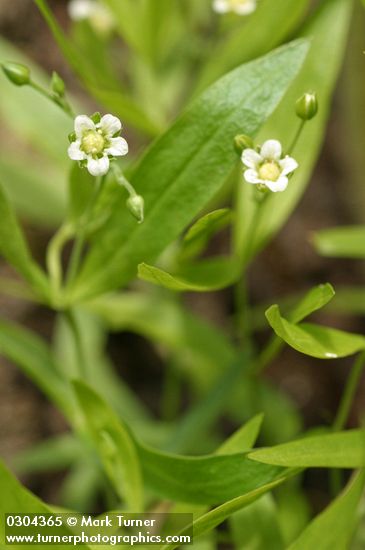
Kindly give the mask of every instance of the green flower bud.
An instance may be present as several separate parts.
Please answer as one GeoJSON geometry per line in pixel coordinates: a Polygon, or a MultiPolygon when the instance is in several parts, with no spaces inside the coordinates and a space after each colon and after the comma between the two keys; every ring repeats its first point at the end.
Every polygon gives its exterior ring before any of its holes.
{"type": "Polygon", "coordinates": [[[30,82],[30,71],[28,67],[22,64],[15,63],[11,62],[8,62],[1,65],[4,73],[10,81],[14,84],[18,86],[28,85],[30,82]]]}
{"type": "Polygon", "coordinates": [[[296,105],[296,113],[298,117],[305,121],[312,120],[310,119],[314,118],[318,111],[318,102],[316,93],[305,93],[297,100],[296,105]]]}
{"type": "Polygon", "coordinates": [[[252,138],[246,135],[243,134],[235,136],[234,141],[234,147],[236,151],[240,156],[244,150],[248,148],[253,148],[254,144],[252,138]]]}
{"type": "Polygon", "coordinates": [[[126,203],[127,207],[133,216],[137,219],[138,223],[142,223],[144,219],[144,200],[142,196],[138,195],[133,195],[128,198],[128,199],[126,203]]]}
{"type": "Polygon", "coordinates": [[[66,90],[65,84],[63,80],[58,74],[55,70],[52,74],[51,87],[52,91],[59,96],[62,97],[65,95],[65,88],[66,90]]]}

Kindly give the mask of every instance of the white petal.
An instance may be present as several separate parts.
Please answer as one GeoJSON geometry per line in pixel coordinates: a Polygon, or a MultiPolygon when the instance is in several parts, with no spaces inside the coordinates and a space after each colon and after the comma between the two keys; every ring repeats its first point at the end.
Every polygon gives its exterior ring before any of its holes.
{"type": "Polygon", "coordinates": [[[109,159],[107,156],[103,156],[102,158],[98,159],[94,159],[90,156],[88,159],[87,168],[91,175],[96,176],[102,176],[106,174],[108,172],[110,164],[109,159]]]}
{"type": "Polygon", "coordinates": [[[286,175],[291,173],[298,168],[298,164],[296,160],[292,157],[286,156],[285,158],[279,161],[280,166],[282,169],[282,175],[286,175]]]}
{"type": "Polygon", "coordinates": [[[110,114],[107,114],[102,117],[100,122],[99,125],[100,127],[106,135],[111,137],[116,133],[120,131],[122,127],[121,121],[116,117],[110,114]]]}
{"type": "Polygon", "coordinates": [[[76,161],[80,161],[86,159],[86,155],[80,148],[81,143],[78,139],[77,141],[71,143],[68,149],[68,154],[71,159],[76,161]]]}
{"type": "Polygon", "coordinates": [[[280,142],[276,140],[268,140],[262,145],[260,153],[260,155],[266,159],[275,160],[279,160],[282,154],[282,147],[280,142]]]}
{"type": "Polygon", "coordinates": [[[90,0],[71,0],[67,7],[70,18],[75,21],[79,21],[88,18],[92,13],[94,9],[94,1],[90,0]]]}
{"type": "Polygon", "coordinates": [[[256,170],[252,169],[249,169],[244,172],[244,176],[245,180],[249,183],[256,184],[260,183],[264,183],[262,179],[260,179],[256,170]]]}
{"type": "Polygon", "coordinates": [[[84,115],[80,115],[75,118],[74,126],[75,132],[77,137],[80,138],[82,137],[85,131],[91,130],[95,130],[95,125],[93,121],[88,116],[84,115]]]}
{"type": "Polygon", "coordinates": [[[256,5],[256,0],[246,0],[241,4],[234,7],[233,10],[234,11],[239,15],[247,15],[255,11],[257,6],[256,5]]]}
{"type": "Polygon", "coordinates": [[[287,188],[288,184],[288,178],[285,176],[280,176],[278,180],[274,182],[269,180],[265,180],[264,182],[267,187],[273,192],[279,192],[283,191],[287,188]]]}
{"type": "Polygon", "coordinates": [[[116,138],[111,138],[110,141],[110,145],[111,146],[106,149],[105,150],[105,154],[106,153],[113,156],[123,156],[127,154],[128,152],[128,145],[127,141],[123,138],[122,137],[118,137],[116,138]]]}
{"type": "Polygon", "coordinates": [[[213,3],[213,10],[218,13],[226,13],[230,11],[230,8],[228,0],[214,0],[213,3]]]}
{"type": "Polygon", "coordinates": [[[264,160],[260,154],[258,153],[253,149],[245,149],[242,153],[241,159],[244,165],[245,165],[250,168],[254,168],[264,160]]]}

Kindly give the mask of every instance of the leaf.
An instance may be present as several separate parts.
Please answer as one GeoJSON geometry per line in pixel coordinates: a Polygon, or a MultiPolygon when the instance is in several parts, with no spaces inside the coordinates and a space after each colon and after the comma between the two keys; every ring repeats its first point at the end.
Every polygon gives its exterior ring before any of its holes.
{"type": "Polygon", "coordinates": [[[279,307],[273,304],[266,312],[266,316],[269,323],[277,335],[285,341],[290,346],[302,353],[322,359],[331,359],[349,356],[354,354],[361,350],[365,349],[365,338],[361,335],[346,332],[313,324],[305,323],[296,325],[291,323],[281,316],[279,307]]]}
{"type": "Polygon", "coordinates": [[[240,24],[228,37],[224,36],[209,55],[206,64],[203,68],[198,83],[198,90],[202,89],[226,72],[241,64],[264,54],[276,47],[288,36],[292,36],[295,28],[300,22],[308,8],[309,0],[282,0],[274,5],[271,0],[260,0],[256,10],[250,17],[245,24],[240,24]],[[260,33],[256,32],[259,27],[260,33]]]}
{"type": "Polygon", "coordinates": [[[345,550],[350,548],[350,544],[358,514],[357,510],[364,490],[365,480],[365,475],[363,471],[354,476],[353,478],[345,489],[334,502],[331,503],[321,514],[316,517],[293,544],[291,544],[288,550],[306,550],[313,547],[317,550],[345,550]]]}
{"type": "Polygon", "coordinates": [[[307,124],[295,149],[293,155],[299,164],[299,168],[293,176],[285,193],[272,193],[262,206],[260,221],[256,224],[254,242],[250,241],[249,232],[255,212],[254,203],[251,196],[252,186],[243,184],[240,189],[239,208],[236,216],[235,247],[237,255],[245,253],[249,241],[250,243],[250,257],[254,256],[282,227],[300,199],[308,183],[321,149],[331,105],[331,100],[343,58],[353,3],[346,0],[323,0],[301,34],[302,36],[311,38],[311,48],[301,71],[280,105],[258,136],[257,143],[262,143],[267,139],[274,138],[280,140],[284,147],[289,147],[297,128],[294,116],[287,114],[294,108],[295,100],[308,90],[316,90],[320,107],[316,117],[307,124]]]}
{"type": "Polygon", "coordinates": [[[37,386],[47,395],[51,402],[55,403],[71,423],[75,425],[76,421],[75,404],[72,393],[67,383],[59,373],[59,367],[55,362],[48,347],[38,336],[23,328],[4,320],[0,320],[0,353],[7,358],[19,366],[28,377],[32,379],[37,386]]]}
{"type": "Polygon", "coordinates": [[[365,226],[348,226],[344,227],[339,227],[318,232],[313,235],[312,241],[318,253],[324,256],[346,258],[365,259],[365,226]]]}
{"type": "Polygon", "coordinates": [[[227,208],[223,208],[210,212],[195,222],[189,229],[184,237],[181,249],[178,255],[178,261],[185,261],[196,256],[204,250],[212,236],[227,226],[231,221],[233,217],[233,212],[227,208]]]}
{"type": "MultiPolygon", "coordinates": [[[[0,482],[1,486],[0,503],[0,511],[2,516],[8,513],[23,514],[50,514],[54,515],[54,511],[19,483],[0,461],[0,482]]],[[[58,536],[71,536],[73,533],[66,526],[62,526],[57,531],[58,536]]],[[[1,522],[2,526],[1,540],[5,541],[5,522],[1,522]]],[[[11,544],[12,548],[20,550],[24,548],[24,545],[11,544]]],[[[55,545],[41,545],[46,550],[51,550],[55,545]]],[[[71,544],[69,545],[64,545],[65,550],[76,547],[71,544]]],[[[87,544],[84,548],[90,548],[87,544]]]]}
{"type": "Polygon", "coordinates": [[[289,467],[315,467],[338,468],[357,468],[365,466],[365,433],[361,430],[349,430],[349,431],[310,437],[268,448],[253,451],[247,456],[253,460],[257,460],[266,464],[271,464],[289,467]]]}
{"type": "Polygon", "coordinates": [[[204,260],[184,266],[180,270],[176,275],[172,275],[156,267],[143,263],[138,266],[138,274],[139,278],[151,283],[176,291],[185,291],[208,292],[221,289],[231,285],[236,281],[239,276],[238,265],[234,258],[226,257],[219,257],[204,260]]]}
{"type": "Polygon", "coordinates": [[[299,41],[291,44],[261,59],[237,69],[220,80],[198,98],[168,131],[151,146],[132,175],[131,182],[144,199],[146,216],[143,224],[138,225],[126,217],[122,220],[120,214],[124,208],[124,200],[116,202],[113,214],[93,245],[71,296],[73,300],[85,299],[116,288],[126,283],[134,276],[138,263],[153,261],[198,213],[218,191],[237,162],[237,156],[233,147],[233,137],[244,130],[247,134],[254,135],[274,109],[291,81],[300,68],[307,51],[307,42],[299,41]]]}
{"type": "Polygon", "coordinates": [[[259,434],[262,423],[264,418],[264,414],[258,414],[245,424],[225,441],[219,448],[216,454],[228,454],[247,450],[253,447],[259,434]]]}
{"type": "MultiPolygon", "coordinates": [[[[283,477],[282,478],[267,484],[258,489],[254,490],[249,493],[231,500],[212,510],[200,517],[192,523],[194,538],[201,536],[204,534],[209,532],[222,523],[234,513],[240,510],[254,502],[263,495],[281,485],[287,479],[283,477]]],[[[174,543],[163,546],[161,550],[173,550],[178,547],[178,543],[174,543]]],[[[181,534],[188,533],[192,526],[188,526],[181,534]]]]}
{"type": "Polygon", "coordinates": [[[48,293],[48,285],[46,277],[39,267],[32,258],[21,229],[18,223],[12,208],[1,186],[0,187],[0,254],[29,282],[36,293],[44,298],[48,293]]]}
{"type": "Polygon", "coordinates": [[[78,163],[73,163],[70,174],[69,181],[69,192],[68,217],[71,222],[77,222],[84,213],[92,195],[95,183],[94,178],[90,175],[88,171],[79,167],[78,163]]]}
{"type": "Polygon", "coordinates": [[[331,284],[328,283],[317,286],[311,289],[299,302],[290,313],[289,318],[290,322],[296,324],[298,323],[311,314],[327,305],[333,298],[335,296],[335,292],[331,284]]]}
{"type": "Polygon", "coordinates": [[[78,401],[83,411],[87,427],[102,460],[105,470],[112,482],[117,493],[121,499],[126,501],[131,511],[140,512],[143,508],[143,488],[138,456],[134,442],[125,426],[121,423],[116,415],[106,404],[98,394],[81,381],[75,381],[73,384],[78,401]]]}

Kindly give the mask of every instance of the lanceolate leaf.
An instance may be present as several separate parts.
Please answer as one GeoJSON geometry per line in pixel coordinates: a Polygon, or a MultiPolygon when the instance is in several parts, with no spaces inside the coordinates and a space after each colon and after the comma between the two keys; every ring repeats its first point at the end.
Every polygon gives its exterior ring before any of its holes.
{"type": "Polygon", "coordinates": [[[263,414],[258,414],[245,424],[225,441],[219,448],[216,454],[228,454],[247,450],[253,447],[259,434],[262,424],[264,416],[263,414]]]}
{"type": "Polygon", "coordinates": [[[0,255],[4,256],[7,261],[28,281],[36,292],[42,296],[47,295],[47,281],[44,274],[32,258],[21,229],[18,223],[12,208],[1,186],[0,187],[0,255]]]}
{"type": "Polygon", "coordinates": [[[321,231],[315,234],[313,240],[314,245],[317,251],[323,256],[348,258],[363,259],[365,258],[365,226],[345,226],[321,231]]]}
{"type": "Polygon", "coordinates": [[[330,550],[334,549],[343,550],[350,548],[351,539],[353,534],[358,517],[358,509],[360,501],[364,491],[365,479],[365,475],[363,471],[355,476],[337,499],[332,503],[318,516],[311,523],[294,543],[290,545],[289,550],[307,550],[311,548],[318,550],[330,550]]]}
{"type": "Polygon", "coordinates": [[[322,284],[315,287],[309,291],[290,313],[289,319],[293,323],[298,323],[308,316],[326,305],[332,300],[335,295],[335,292],[331,284],[328,283],[322,284]]]}
{"type": "Polygon", "coordinates": [[[248,456],[253,459],[264,463],[284,466],[289,467],[325,467],[348,468],[357,468],[365,466],[365,432],[361,430],[352,430],[349,431],[331,434],[326,434],[319,436],[307,437],[300,440],[272,447],[251,452],[248,456]]]}
{"type": "Polygon", "coordinates": [[[177,274],[173,275],[155,267],[143,263],[138,266],[138,275],[141,279],[166,288],[177,291],[188,291],[207,292],[224,288],[234,283],[239,276],[239,268],[238,263],[234,258],[226,257],[218,257],[209,259],[183,266],[177,274]]]}
{"type": "Polygon", "coordinates": [[[301,353],[322,359],[332,359],[352,355],[365,348],[365,338],[361,335],[349,333],[335,329],[307,323],[303,323],[296,325],[291,323],[281,316],[278,305],[274,305],[266,311],[266,316],[271,326],[279,337],[283,339],[286,343],[301,353]]]}
{"type": "Polygon", "coordinates": [[[73,300],[80,300],[111,290],[125,283],[135,275],[138,263],[153,261],[193,218],[221,187],[237,161],[237,156],[233,147],[233,140],[236,134],[244,132],[250,135],[255,135],[277,104],[300,68],[307,51],[307,42],[300,41],[291,44],[261,59],[239,68],[225,76],[197,99],[168,132],[158,139],[143,158],[131,178],[132,183],[145,200],[145,222],[139,226],[120,214],[125,210],[125,197],[116,202],[113,215],[94,243],[73,292],[73,300]]]}

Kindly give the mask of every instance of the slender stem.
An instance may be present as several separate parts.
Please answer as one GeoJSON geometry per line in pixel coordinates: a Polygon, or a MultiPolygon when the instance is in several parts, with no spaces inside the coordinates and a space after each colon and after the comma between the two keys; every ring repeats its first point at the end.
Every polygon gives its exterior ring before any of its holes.
{"type": "Polygon", "coordinates": [[[343,429],[347,422],[358,386],[365,364],[365,352],[362,352],[355,361],[348,378],[335,419],[333,425],[333,430],[336,431],[343,429]]]}
{"type": "Polygon", "coordinates": [[[53,94],[39,85],[35,81],[30,81],[29,86],[30,86],[39,93],[51,101],[65,112],[65,113],[72,118],[75,118],[75,114],[71,106],[66,99],[53,94]]]}
{"type": "Polygon", "coordinates": [[[127,190],[128,194],[132,197],[136,196],[137,194],[133,186],[132,185],[125,177],[117,164],[114,163],[110,166],[112,166],[112,170],[116,179],[117,179],[118,184],[122,186],[127,190]]]}
{"type": "Polygon", "coordinates": [[[269,341],[269,342],[257,359],[253,365],[252,370],[252,374],[257,375],[261,373],[266,367],[268,365],[275,359],[285,345],[283,341],[279,338],[277,336],[273,336],[269,341]]]}
{"type": "Polygon", "coordinates": [[[103,187],[104,177],[97,177],[96,183],[94,192],[88,204],[84,213],[81,218],[81,226],[74,244],[71,255],[67,276],[67,284],[70,284],[74,279],[78,271],[84,246],[86,239],[86,231],[90,216],[103,187]]]}
{"type": "Polygon", "coordinates": [[[79,328],[78,324],[77,319],[73,310],[69,309],[64,312],[64,315],[66,320],[73,335],[74,339],[77,361],[80,379],[85,379],[87,376],[87,363],[84,352],[81,334],[79,328]]]}
{"type": "Polygon", "coordinates": [[[63,246],[72,235],[74,230],[71,225],[66,223],[67,224],[62,225],[50,242],[47,251],[47,265],[51,280],[52,294],[54,303],[57,304],[59,299],[59,293],[61,288],[63,275],[62,270],[61,254],[63,246]]]}
{"type": "Polygon", "coordinates": [[[301,120],[298,127],[297,131],[290,146],[287,151],[287,154],[290,155],[293,151],[296,146],[298,141],[300,137],[306,122],[306,120],[301,120]]]}

